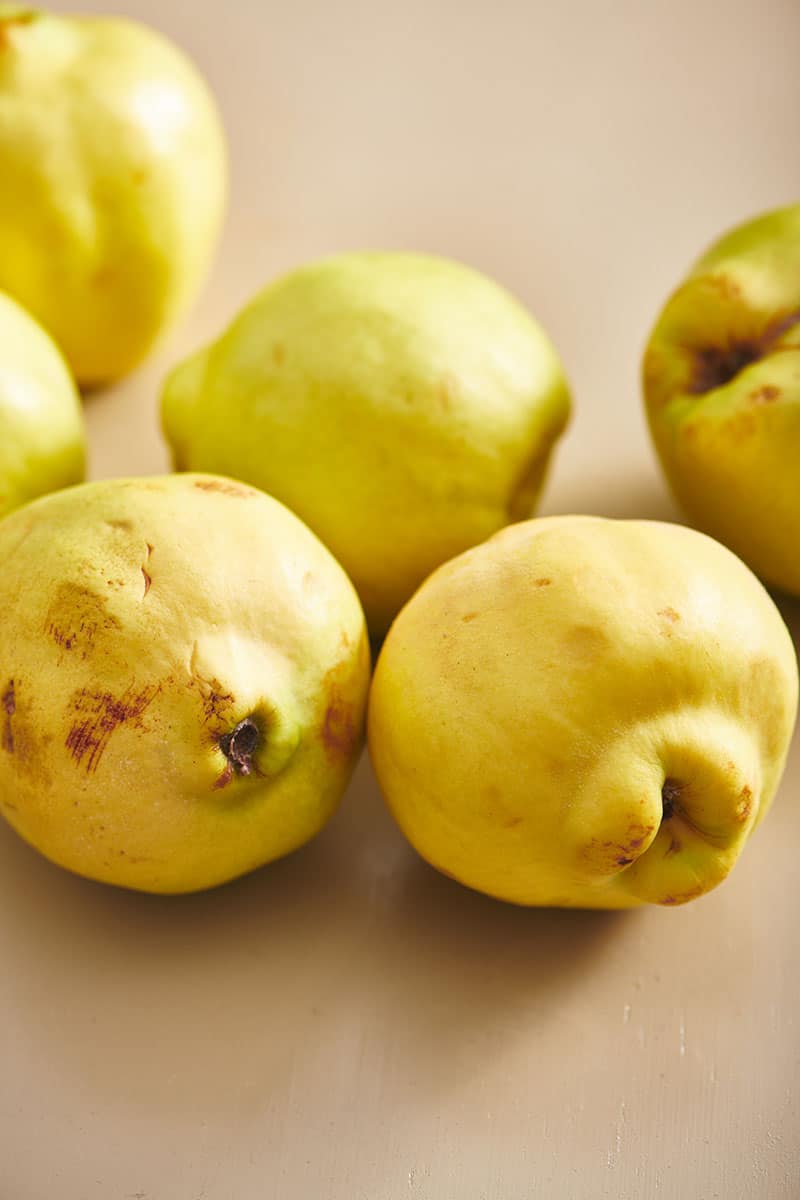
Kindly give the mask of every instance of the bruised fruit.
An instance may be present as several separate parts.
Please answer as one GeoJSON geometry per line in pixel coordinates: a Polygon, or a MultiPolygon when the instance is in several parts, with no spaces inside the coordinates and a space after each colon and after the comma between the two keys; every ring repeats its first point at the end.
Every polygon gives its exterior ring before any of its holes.
{"type": "Polygon", "coordinates": [[[370,656],[363,614],[347,576],[309,530],[277,501],[243,484],[213,476],[187,475],[95,482],[34,501],[0,524],[0,696],[0,809],[17,832],[54,862],[93,879],[151,892],[188,892],[221,883],[300,847],[324,825],[338,802],[360,751],[370,656]]]}

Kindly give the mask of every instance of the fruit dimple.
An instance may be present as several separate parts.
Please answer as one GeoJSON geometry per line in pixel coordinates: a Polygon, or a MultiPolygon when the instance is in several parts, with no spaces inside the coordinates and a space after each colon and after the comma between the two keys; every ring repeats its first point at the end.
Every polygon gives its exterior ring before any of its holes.
{"type": "Polygon", "coordinates": [[[680,783],[668,777],[663,783],[661,792],[662,804],[662,819],[665,821],[670,819],[673,815],[682,790],[680,783]]]}

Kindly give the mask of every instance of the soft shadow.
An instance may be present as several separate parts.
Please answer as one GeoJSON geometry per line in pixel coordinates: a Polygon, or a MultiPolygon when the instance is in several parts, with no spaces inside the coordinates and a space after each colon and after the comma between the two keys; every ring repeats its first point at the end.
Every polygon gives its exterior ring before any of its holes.
{"type": "Polygon", "coordinates": [[[528,909],[509,905],[471,891],[440,875],[404,846],[397,852],[394,869],[381,902],[385,917],[371,927],[370,953],[381,964],[372,981],[381,1025],[392,1030],[393,1056],[414,1063],[428,1090],[451,1091],[474,1083],[500,1060],[513,1059],[523,1046],[526,1058],[535,1058],[577,992],[591,991],[595,970],[606,971],[608,954],[638,925],[642,914],[596,911],[528,909]]]}
{"type": "Polygon", "coordinates": [[[92,884],[48,864],[5,827],[0,832],[0,877],[7,901],[0,908],[0,927],[18,1054],[32,1046],[95,1103],[149,1109],[186,1121],[236,1107],[246,1084],[266,1107],[288,1088],[301,1065],[353,1044],[397,1055],[432,1088],[450,1089],[466,1084],[499,1055],[512,1054],[520,1037],[543,1039],[570,989],[587,988],[604,953],[640,916],[518,909],[477,895],[441,877],[417,859],[387,816],[365,757],[337,818],[308,848],[220,889],[187,897],[153,897],[92,884]]]}
{"type": "Polygon", "coordinates": [[[800,598],[771,589],[771,594],[792,636],[796,651],[800,656],[800,598]]]}
{"type": "Polygon", "coordinates": [[[118,381],[111,380],[106,382],[96,382],[80,384],[78,388],[81,399],[85,404],[90,404],[95,402],[118,386],[118,381]]]}
{"type": "Polygon", "coordinates": [[[671,496],[665,483],[655,466],[637,469],[634,464],[626,464],[625,469],[614,471],[604,467],[595,471],[575,471],[566,477],[557,476],[545,493],[540,515],[575,514],[597,515],[603,517],[662,521],[685,524],[685,518],[671,496]]]}

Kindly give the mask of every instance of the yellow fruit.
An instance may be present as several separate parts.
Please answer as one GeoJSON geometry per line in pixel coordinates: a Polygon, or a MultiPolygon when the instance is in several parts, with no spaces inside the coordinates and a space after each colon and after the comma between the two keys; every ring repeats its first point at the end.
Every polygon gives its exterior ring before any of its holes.
{"type": "Polygon", "coordinates": [[[643,370],[644,393],[651,433],[674,494],[693,522],[735,550],[765,581],[800,595],[800,208],[800,203],[756,218],[719,240],[700,260],[666,304],[649,339],[643,370]]]}
{"type": "Polygon", "coordinates": [[[91,879],[152,892],[187,892],[219,884],[299,847],[321,828],[334,810],[359,753],[369,674],[369,653],[363,614],[345,573],[306,527],[276,501],[242,484],[212,476],[188,475],[90,483],[38,500],[0,523],[0,665],[0,809],[13,827],[48,858],[91,879]]]}
{"type": "Polygon", "coordinates": [[[479,273],[452,262],[405,253],[341,255],[296,271],[267,288],[249,304],[218,341],[177,368],[167,380],[161,415],[177,468],[211,470],[245,479],[276,496],[306,521],[337,557],[355,582],[373,632],[383,632],[404,602],[434,567],[514,520],[530,516],[540,491],[552,448],[568,419],[569,397],[559,358],[541,328],[505,291],[479,273]]]}
{"type": "Polygon", "coordinates": [[[49,337],[19,305],[0,291],[0,517],[38,495],[82,481],[85,469],[85,434],[80,402],[73,380],[59,352],[49,337]]]}
{"type": "Polygon", "coordinates": [[[157,33],[131,21],[109,17],[63,17],[20,6],[1,7],[0,18],[0,286],[16,297],[52,334],[81,384],[103,384],[137,365],[158,335],[193,298],[205,273],[222,218],[226,184],[225,144],[214,102],[204,82],[183,54],[157,33]]]}
{"type": "Polygon", "coordinates": [[[371,694],[368,725],[371,758],[389,807],[412,844],[433,865],[470,887],[519,904],[619,908],[650,902],[672,906],[701,895],[724,879],[773,798],[788,748],[797,709],[797,668],[791,639],[769,595],[738,559],[709,537],[675,525],[586,517],[556,517],[515,525],[442,567],[429,579],[397,618],[380,653],[371,694]]]}

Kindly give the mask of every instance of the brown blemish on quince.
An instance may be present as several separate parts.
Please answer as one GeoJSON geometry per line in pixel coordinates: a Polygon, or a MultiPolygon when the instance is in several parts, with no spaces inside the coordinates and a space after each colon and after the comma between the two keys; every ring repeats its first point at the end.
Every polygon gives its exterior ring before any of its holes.
{"type": "Polygon", "coordinates": [[[96,636],[100,632],[122,628],[119,619],[108,611],[105,597],[89,589],[73,583],[68,582],[60,584],[46,614],[44,627],[45,631],[61,649],[67,651],[78,650],[82,659],[86,659],[92,652],[96,636]]]}
{"type": "Polygon", "coordinates": [[[211,493],[216,493],[239,498],[252,498],[258,494],[255,489],[225,479],[206,479],[194,481],[194,486],[198,489],[211,493]]]}
{"type": "Polygon", "coordinates": [[[736,443],[740,443],[753,436],[758,432],[761,426],[761,418],[750,408],[733,413],[725,422],[723,427],[729,438],[736,443]]]}
{"type": "Polygon", "coordinates": [[[216,741],[218,737],[230,725],[229,710],[236,702],[235,696],[224,689],[223,685],[216,676],[207,679],[199,673],[196,665],[199,648],[196,640],[193,644],[189,665],[189,688],[197,687],[200,693],[203,715],[203,723],[210,727],[213,740],[216,741]]]}
{"type": "Polygon", "coordinates": [[[629,865],[638,855],[639,849],[654,830],[654,826],[637,823],[633,823],[629,828],[627,837],[621,840],[605,840],[597,838],[593,839],[584,847],[583,857],[599,869],[611,873],[617,868],[629,865]]]}
{"type": "Polygon", "coordinates": [[[212,786],[212,790],[218,790],[223,788],[229,784],[233,777],[233,768],[230,762],[228,762],[220,776],[216,780],[212,786]]]}
{"type": "Polygon", "coordinates": [[[705,885],[699,884],[681,893],[666,895],[659,903],[666,906],[677,906],[688,902],[704,894],[708,889],[705,885]]]}
{"type": "Polygon", "coordinates": [[[72,724],[64,744],[78,766],[85,760],[87,775],[96,771],[103,754],[114,731],[124,723],[138,729],[142,728],[142,716],[160,690],[160,685],[149,685],[138,692],[132,685],[118,698],[107,692],[80,689],[74,694],[71,704],[72,724]]]}
{"type": "Polygon", "coordinates": [[[753,799],[753,793],[751,788],[745,784],[740,794],[740,798],[735,811],[735,816],[736,820],[742,823],[746,821],[750,814],[752,809],[753,799]]]}
{"type": "Polygon", "coordinates": [[[751,404],[758,405],[766,404],[774,402],[780,397],[781,393],[780,389],[772,385],[765,385],[752,392],[748,398],[751,404]]]}
{"type": "Polygon", "coordinates": [[[203,697],[203,704],[204,720],[206,724],[215,725],[226,720],[226,715],[235,702],[234,694],[222,691],[222,685],[214,678],[210,691],[206,692],[203,697]]]}
{"type": "Polygon", "coordinates": [[[603,631],[591,625],[577,625],[570,629],[563,640],[563,647],[573,660],[577,660],[580,665],[587,665],[598,657],[610,647],[609,639],[603,631]]]}
{"type": "Polygon", "coordinates": [[[335,683],[330,685],[328,705],[325,714],[321,735],[326,754],[332,760],[349,757],[358,741],[358,733],[356,729],[354,706],[346,700],[339,686],[335,683]]]}
{"type": "MultiPolygon", "coordinates": [[[[4,719],[2,734],[2,747],[6,752],[14,755],[16,770],[26,775],[40,789],[47,789],[52,781],[47,766],[46,746],[54,740],[51,733],[42,732],[37,723],[26,713],[24,704],[20,704],[21,689],[19,680],[10,680],[0,700],[4,719]]],[[[4,801],[6,807],[16,809],[14,804],[4,801]]]]}
{"type": "MultiPolygon", "coordinates": [[[[724,344],[694,348],[691,352],[693,358],[692,373],[686,390],[690,395],[700,395],[729,383],[744,369],[776,349],[784,335],[800,322],[800,309],[796,309],[773,320],[759,336],[731,341],[724,344]]],[[[739,287],[725,276],[715,276],[706,282],[721,293],[725,301],[738,300],[740,293],[739,287]]],[[[771,395],[767,400],[777,398],[771,395]]]]}
{"type": "Polygon", "coordinates": [[[322,682],[322,694],[328,698],[320,732],[321,741],[328,759],[332,762],[350,759],[359,744],[362,736],[361,721],[359,715],[360,705],[353,685],[365,660],[368,667],[370,653],[368,639],[362,636],[354,659],[349,658],[339,662],[327,672],[322,682]]]}
{"type": "Polygon", "coordinates": [[[12,44],[14,30],[32,24],[39,18],[40,14],[34,10],[23,10],[4,17],[0,16],[0,52],[12,44]]]}
{"type": "Polygon", "coordinates": [[[1,700],[5,715],[2,736],[2,748],[9,753],[14,754],[15,744],[12,720],[16,710],[15,683],[11,678],[2,696],[1,700]]]}

